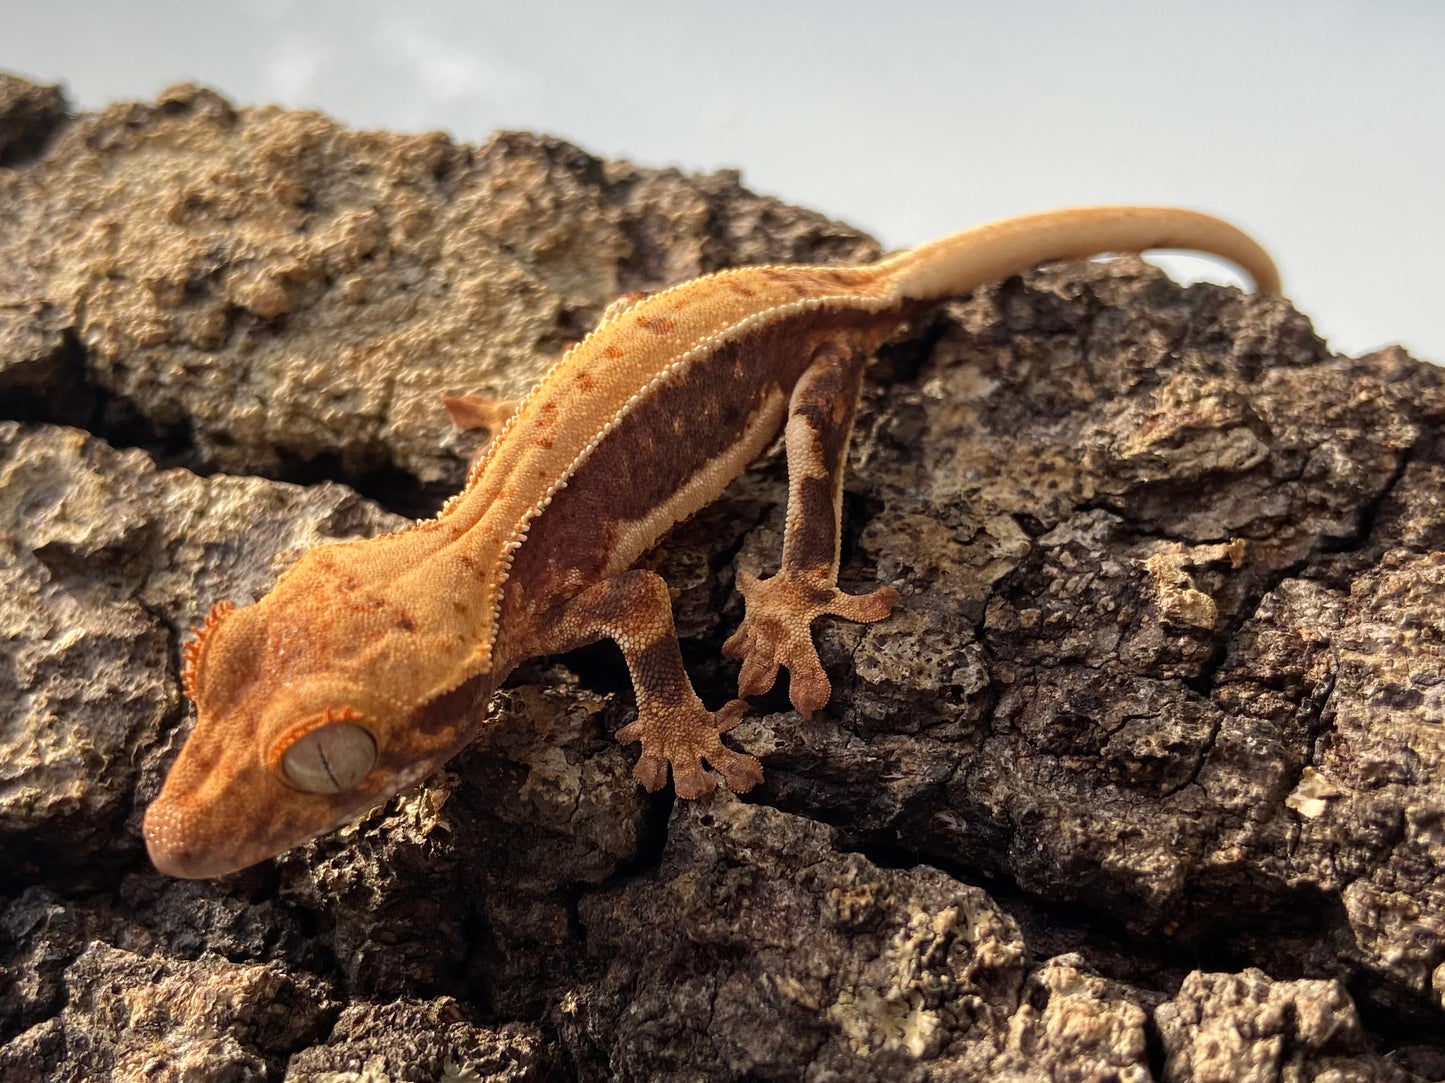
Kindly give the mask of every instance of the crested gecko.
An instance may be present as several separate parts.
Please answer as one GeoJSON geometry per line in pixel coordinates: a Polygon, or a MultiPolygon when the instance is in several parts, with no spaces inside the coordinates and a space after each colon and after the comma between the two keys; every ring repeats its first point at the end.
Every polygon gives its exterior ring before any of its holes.
{"type": "Polygon", "coordinates": [[[625,297],[515,405],[466,396],[447,402],[458,424],[498,427],[463,488],[434,518],[389,535],[319,547],[301,557],[255,605],[216,604],[185,651],[183,689],[196,705],[197,722],[143,822],[149,854],[159,871],[182,877],[212,877],[246,867],[341,825],[431,774],[478,732],[491,694],[521,661],[610,637],[620,647],[635,688],[637,718],[617,733],[619,742],[641,744],[634,776],[651,792],[672,778],[678,797],[696,798],[721,781],[746,792],[763,778],[759,761],[722,743],[745,709],[742,698],[709,712],[682,667],[667,585],[657,573],[631,567],[668,529],[708,503],[782,432],[790,480],[780,570],[766,580],[738,572],[746,615],[722,650],[740,661],[739,696],[762,695],[787,668],[791,703],[806,716],[825,707],[831,690],[810,630],[822,615],[869,623],[887,618],[899,596],[890,586],[853,596],[837,588],[842,472],[866,360],[898,327],[930,304],[1049,261],[1156,248],[1190,248],[1226,258],[1249,272],[1257,289],[1278,293],[1279,278],[1264,249],[1234,227],[1208,216],[1171,208],[1097,206],[996,221],[863,266],[778,265],[725,269],[645,297],[625,297]]]}

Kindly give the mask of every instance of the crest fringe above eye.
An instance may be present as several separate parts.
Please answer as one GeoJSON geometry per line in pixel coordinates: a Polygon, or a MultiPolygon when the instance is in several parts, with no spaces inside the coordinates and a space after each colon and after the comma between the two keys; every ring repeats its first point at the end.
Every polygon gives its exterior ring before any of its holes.
{"type": "Polygon", "coordinates": [[[193,626],[191,630],[195,637],[185,645],[182,651],[182,665],[181,676],[183,692],[191,701],[196,702],[196,684],[199,660],[202,654],[205,642],[208,636],[222,619],[236,608],[235,603],[228,601],[215,603],[202,624],[193,626]]]}

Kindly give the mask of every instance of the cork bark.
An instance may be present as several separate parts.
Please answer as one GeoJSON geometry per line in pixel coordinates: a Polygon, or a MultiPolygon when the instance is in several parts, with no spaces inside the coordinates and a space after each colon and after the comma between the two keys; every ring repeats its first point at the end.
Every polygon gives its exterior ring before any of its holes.
{"type": "MultiPolygon", "coordinates": [[[[810,724],[788,709],[785,688],[756,701],[735,742],[765,763],[757,792],[684,803],[640,792],[613,734],[634,712],[625,667],[610,646],[528,664],[497,699],[495,723],[442,774],[346,830],[220,882],[175,882],[149,868],[137,824],[191,722],[178,687],[179,647],[214,600],[252,601],[309,546],[391,530],[457,488],[478,436],[449,428],[443,393],[519,394],[620,295],[755,261],[866,261],[880,249],[858,231],[747,191],[734,173],[694,176],[599,160],[558,140],[509,132],[472,147],[441,136],[351,131],[316,113],[238,108],[197,87],[73,116],[58,91],[0,77],[0,998],[0,1079],[1154,1080],[1441,1079],[1445,1066],[1445,378],[1398,349],[1335,357],[1287,301],[1209,285],[1182,288],[1139,260],[1051,266],[946,304],[887,346],[869,372],[846,487],[843,585],[892,584],[904,597],[891,619],[869,627],[821,623],[817,636],[835,696],[810,724]]],[[[718,648],[742,617],[734,570],[769,573],[778,561],[787,478],[775,451],[644,561],[668,579],[690,673],[710,705],[729,698],[737,676],[718,648]]]]}

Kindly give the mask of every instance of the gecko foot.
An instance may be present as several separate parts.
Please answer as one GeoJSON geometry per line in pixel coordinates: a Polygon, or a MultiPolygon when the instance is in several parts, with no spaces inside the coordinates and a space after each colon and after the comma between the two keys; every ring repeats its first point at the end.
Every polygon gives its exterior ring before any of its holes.
{"type": "Polygon", "coordinates": [[[704,769],[703,760],[718,772],[731,790],[741,793],[751,789],[762,780],[762,766],[755,757],[724,747],[720,735],[737,726],[747,705],[741,700],[732,700],[716,712],[710,712],[693,696],[690,703],[680,705],[648,700],[639,705],[639,718],[617,732],[619,743],[642,742],[642,754],[632,773],[650,793],[665,785],[670,764],[677,796],[687,799],[699,797],[715,788],[716,777],[704,769]]]}
{"type": "Polygon", "coordinates": [[[745,598],[746,610],[742,624],[723,646],[723,654],[743,660],[739,676],[739,696],[765,694],[775,683],[780,666],[789,669],[791,703],[806,719],[828,703],[831,687],[814,645],[811,628],[813,621],[826,614],[861,623],[873,623],[888,616],[900,596],[892,587],[881,587],[865,595],[848,595],[833,585],[815,586],[781,573],[763,581],[739,568],[736,585],[745,598]]]}

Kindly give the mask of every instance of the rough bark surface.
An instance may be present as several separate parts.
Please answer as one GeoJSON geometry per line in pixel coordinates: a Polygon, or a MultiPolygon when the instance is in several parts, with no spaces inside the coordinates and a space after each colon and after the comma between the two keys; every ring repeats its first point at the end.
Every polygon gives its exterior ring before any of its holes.
{"type": "MultiPolygon", "coordinates": [[[[1182,288],[1139,261],[1049,267],[951,303],[883,351],[864,400],[848,480],[844,584],[892,583],[905,597],[888,622],[818,628],[834,702],[808,725],[775,692],[735,735],[768,771],[758,792],[682,805],[640,793],[612,736],[633,707],[621,660],[605,648],[529,665],[499,698],[496,723],[443,774],[349,829],[217,883],[168,881],[147,866],[138,821],[190,724],[176,674],[185,631],[216,599],[253,600],[307,547],[393,528],[458,485],[475,440],[449,430],[441,394],[520,391],[617,296],[744,262],[867,260],[879,249],[857,232],[744,190],[734,174],[694,177],[600,161],[558,141],[510,133],[474,148],[437,136],[352,132],[317,114],[233,107],[210,92],[181,86],[154,103],[68,117],[58,91],[0,77],[0,897],[0,1080],[128,1080],[1401,1080],[1445,1078],[1445,378],[1395,348],[1361,358],[1333,357],[1286,301],[1207,285],[1182,288]]],[[[741,616],[733,570],[770,571],[779,550],[786,478],[774,454],[649,558],[669,578],[694,680],[714,704],[735,686],[717,648],[741,616]]]]}

